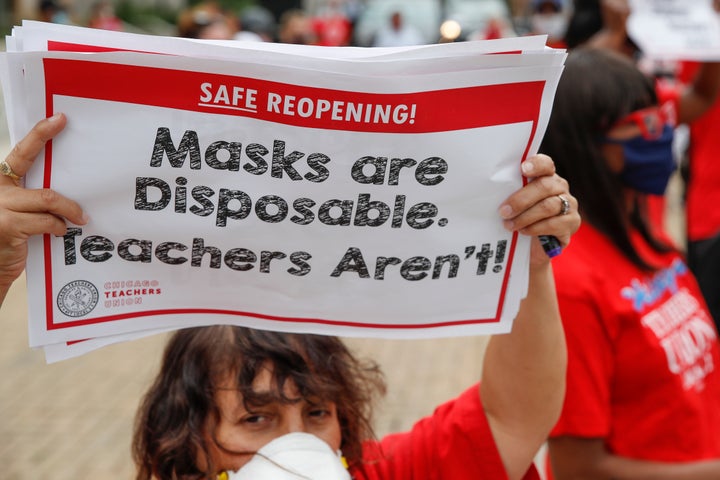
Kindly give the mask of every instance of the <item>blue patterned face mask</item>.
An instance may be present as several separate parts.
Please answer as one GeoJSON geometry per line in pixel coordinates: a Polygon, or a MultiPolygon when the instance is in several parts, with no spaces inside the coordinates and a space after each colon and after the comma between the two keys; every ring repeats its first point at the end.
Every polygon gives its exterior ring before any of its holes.
{"type": "Polygon", "coordinates": [[[608,142],[618,144],[622,146],[624,157],[624,166],[620,176],[625,185],[635,190],[646,193],[660,195],[664,193],[670,178],[676,167],[672,147],[674,129],[667,124],[662,127],[662,132],[657,138],[651,139],[640,136],[622,141],[607,139],[608,142]]]}
{"type": "Polygon", "coordinates": [[[624,140],[606,138],[605,142],[621,145],[624,157],[624,167],[620,174],[620,178],[625,185],[640,192],[659,195],[664,193],[670,178],[676,167],[672,146],[674,134],[672,115],[663,107],[655,105],[632,112],[616,122],[613,128],[631,124],[640,129],[640,135],[624,140]]]}

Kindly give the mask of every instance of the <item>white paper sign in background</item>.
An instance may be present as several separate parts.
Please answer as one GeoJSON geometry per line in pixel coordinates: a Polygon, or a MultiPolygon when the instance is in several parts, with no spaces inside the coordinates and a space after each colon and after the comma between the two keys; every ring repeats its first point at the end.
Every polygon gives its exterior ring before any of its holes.
{"type": "Polygon", "coordinates": [[[707,61],[720,61],[720,15],[713,7],[713,0],[631,0],[631,13],[627,23],[628,33],[645,55],[654,59],[679,59],[707,61]]]}

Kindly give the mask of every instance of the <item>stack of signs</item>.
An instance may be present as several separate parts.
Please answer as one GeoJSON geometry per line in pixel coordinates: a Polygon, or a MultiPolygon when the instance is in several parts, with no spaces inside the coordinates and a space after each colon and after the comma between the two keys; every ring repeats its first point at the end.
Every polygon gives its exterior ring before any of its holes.
{"type": "Polygon", "coordinates": [[[504,333],[509,331],[528,283],[529,238],[506,231],[496,210],[504,199],[523,185],[519,164],[539,148],[566,53],[545,47],[545,36],[389,49],[332,48],[261,43],[211,42],[110,32],[27,21],[8,38],[2,79],[12,140],[17,141],[40,119],[62,111],[68,118],[67,128],[48,144],[24,180],[27,188],[51,188],[81,203],[91,219],[87,226],[70,225],[66,235],[31,238],[27,269],[30,346],[44,348],[48,361],[58,361],[108,344],[168,330],[213,324],[232,324],[264,329],[348,336],[411,338],[504,333]]]}

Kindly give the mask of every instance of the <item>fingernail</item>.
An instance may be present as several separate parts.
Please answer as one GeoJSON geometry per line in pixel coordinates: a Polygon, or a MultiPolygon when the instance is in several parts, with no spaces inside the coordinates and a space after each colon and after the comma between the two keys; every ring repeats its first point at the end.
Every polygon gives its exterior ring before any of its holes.
{"type": "Polygon", "coordinates": [[[62,114],[60,113],[55,113],[54,115],[48,118],[48,121],[51,122],[55,122],[59,120],[62,114]]]}
{"type": "Polygon", "coordinates": [[[85,212],[83,212],[81,217],[82,225],[86,225],[89,221],[90,219],[89,215],[85,212]]]}
{"type": "Polygon", "coordinates": [[[499,208],[499,213],[501,217],[506,218],[510,217],[512,214],[512,209],[509,205],[505,204],[499,208]]]}
{"type": "Polygon", "coordinates": [[[514,226],[514,222],[511,220],[506,220],[504,221],[503,222],[504,228],[505,228],[510,231],[512,231],[514,226]]]}
{"type": "Polygon", "coordinates": [[[521,163],[521,168],[523,172],[523,173],[528,174],[532,173],[534,169],[534,164],[530,161],[526,161],[521,163]]]}

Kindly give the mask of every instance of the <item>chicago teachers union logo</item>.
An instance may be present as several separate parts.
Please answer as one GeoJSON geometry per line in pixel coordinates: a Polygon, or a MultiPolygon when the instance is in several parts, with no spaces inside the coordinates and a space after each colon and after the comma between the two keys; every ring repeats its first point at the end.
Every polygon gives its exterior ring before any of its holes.
{"type": "Polygon", "coordinates": [[[61,312],[67,316],[72,317],[81,317],[91,312],[97,306],[99,299],[98,289],[90,282],[83,280],[76,280],[65,285],[60,291],[57,297],[57,305],[61,312]]]}

